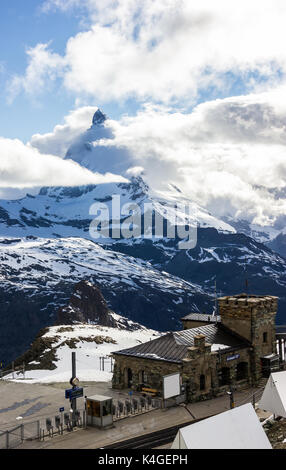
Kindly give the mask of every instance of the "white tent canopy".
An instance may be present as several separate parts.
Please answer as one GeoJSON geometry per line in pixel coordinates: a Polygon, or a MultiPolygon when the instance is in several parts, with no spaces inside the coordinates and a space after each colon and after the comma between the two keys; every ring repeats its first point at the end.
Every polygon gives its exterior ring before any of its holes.
{"type": "Polygon", "coordinates": [[[180,429],[177,434],[171,448],[174,449],[272,449],[271,445],[257,416],[251,404],[249,403],[196,423],[190,425],[180,429]]]}
{"type": "Polygon", "coordinates": [[[281,372],[271,373],[265,388],[263,394],[259,403],[259,408],[266,411],[272,412],[276,416],[281,416],[286,418],[286,370],[281,372]]]}

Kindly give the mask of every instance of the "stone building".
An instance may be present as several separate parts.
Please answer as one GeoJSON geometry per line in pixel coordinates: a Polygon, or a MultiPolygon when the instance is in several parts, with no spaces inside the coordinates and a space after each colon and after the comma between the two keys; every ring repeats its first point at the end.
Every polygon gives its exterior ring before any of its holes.
{"type": "Polygon", "coordinates": [[[218,298],[219,313],[218,317],[204,314],[190,314],[182,319],[184,330],[171,332],[153,340],[128,349],[112,352],[115,360],[113,378],[113,387],[118,389],[129,388],[140,391],[142,387],[148,387],[156,390],[158,394],[162,396],[163,384],[163,376],[180,371],[182,383],[186,385],[187,401],[193,401],[210,398],[226,392],[232,386],[237,390],[248,385],[253,386],[258,385],[260,379],[279,367],[279,357],[276,353],[275,320],[277,309],[277,296],[236,295],[218,298]]]}
{"type": "Polygon", "coordinates": [[[210,323],[216,323],[221,321],[221,319],[219,315],[214,315],[202,313],[191,313],[180,319],[182,320],[183,327],[184,329],[188,329],[197,327],[209,324],[210,323]]]}

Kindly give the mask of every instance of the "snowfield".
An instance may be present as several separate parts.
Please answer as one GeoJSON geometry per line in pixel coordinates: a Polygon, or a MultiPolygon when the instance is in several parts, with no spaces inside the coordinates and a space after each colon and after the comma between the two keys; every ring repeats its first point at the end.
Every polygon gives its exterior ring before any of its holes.
{"type": "MultiPolygon", "coordinates": [[[[25,371],[25,379],[22,373],[15,374],[13,379],[12,374],[6,375],[5,380],[24,383],[44,383],[69,382],[71,375],[71,361],[72,351],[76,351],[76,364],[77,376],[80,381],[101,382],[110,381],[112,378],[110,352],[134,346],[148,341],[162,335],[154,330],[143,328],[141,330],[129,331],[121,329],[84,324],[77,325],[69,326],[65,325],[50,327],[48,332],[42,338],[58,338],[53,344],[53,348],[57,348],[56,356],[58,360],[55,363],[57,369],[51,370],[36,369],[25,371]],[[109,337],[117,343],[108,343],[98,344],[88,341],[97,336],[109,337]],[[71,349],[67,344],[60,346],[67,340],[78,339],[81,338],[77,344],[75,349],[71,349]],[[100,369],[101,357],[105,357],[104,364],[104,371],[100,369]],[[61,329],[67,330],[61,333],[61,329]]],[[[29,364],[36,365],[35,360],[29,364]]]]}

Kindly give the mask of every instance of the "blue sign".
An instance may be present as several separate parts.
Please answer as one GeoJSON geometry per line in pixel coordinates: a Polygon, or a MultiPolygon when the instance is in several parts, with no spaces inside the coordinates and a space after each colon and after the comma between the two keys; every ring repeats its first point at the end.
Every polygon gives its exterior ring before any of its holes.
{"type": "Polygon", "coordinates": [[[73,400],[71,399],[79,398],[83,396],[83,388],[81,387],[75,387],[77,388],[70,389],[66,389],[65,392],[65,398],[68,399],[73,400]]]}
{"type": "Polygon", "coordinates": [[[65,397],[66,399],[70,398],[70,395],[72,391],[72,389],[66,389],[65,392],[65,397]]]}
{"type": "Polygon", "coordinates": [[[62,408],[59,408],[59,412],[64,412],[64,407],[60,407],[62,408]]]}
{"type": "Polygon", "coordinates": [[[229,361],[237,359],[240,357],[240,354],[235,354],[235,355],[227,357],[226,360],[229,361]]]}

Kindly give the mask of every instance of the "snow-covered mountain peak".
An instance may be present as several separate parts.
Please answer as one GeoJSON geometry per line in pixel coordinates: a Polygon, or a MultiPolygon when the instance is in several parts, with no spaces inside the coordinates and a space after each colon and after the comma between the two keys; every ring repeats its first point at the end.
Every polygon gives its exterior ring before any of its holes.
{"type": "Polygon", "coordinates": [[[114,145],[114,133],[106,115],[98,108],[93,117],[91,127],[75,139],[66,152],[65,159],[72,159],[80,165],[89,169],[90,171],[104,173],[109,172],[117,174],[124,175],[128,169],[134,165],[134,161],[131,157],[129,151],[125,148],[114,145]]]}
{"type": "Polygon", "coordinates": [[[102,124],[106,121],[107,117],[99,108],[95,113],[93,117],[92,124],[94,126],[104,125],[102,124]]]}

